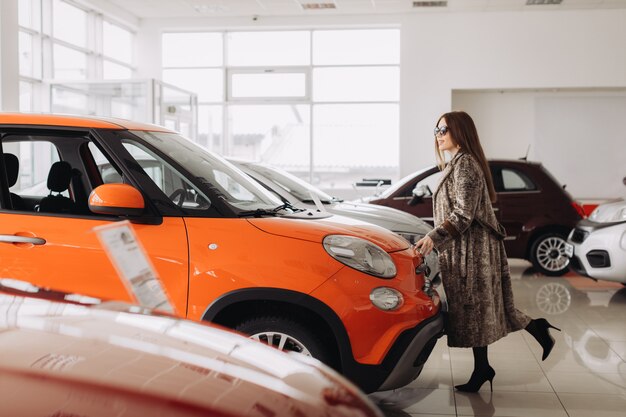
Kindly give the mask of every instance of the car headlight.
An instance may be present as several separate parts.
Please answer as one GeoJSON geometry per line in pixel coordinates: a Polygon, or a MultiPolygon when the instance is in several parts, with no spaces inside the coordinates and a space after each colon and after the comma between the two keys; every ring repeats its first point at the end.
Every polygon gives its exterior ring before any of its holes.
{"type": "Polygon", "coordinates": [[[366,240],[356,237],[340,235],[329,235],[324,238],[323,243],[324,248],[331,257],[344,264],[361,272],[381,278],[394,278],[397,272],[395,264],[389,255],[378,246],[366,240]]]}
{"type": "Polygon", "coordinates": [[[620,210],[617,215],[616,221],[621,221],[626,220],[626,208],[624,208],[620,210]]]}
{"type": "Polygon", "coordinates": [[[393,233],[395,233],[404,238],[412,245],[414,245],[418,241],[424,237],[424,234],[405,232],[396,231],[393,233]]]}

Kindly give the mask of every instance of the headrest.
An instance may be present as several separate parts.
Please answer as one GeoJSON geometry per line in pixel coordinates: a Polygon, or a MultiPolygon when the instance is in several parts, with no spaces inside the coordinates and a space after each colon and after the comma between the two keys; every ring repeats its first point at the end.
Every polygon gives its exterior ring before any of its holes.
{"type": "Polygon", "coordinates": [[[47,186],[51,191],[58,192],[62,192],[68,189],[69,187],[72,175],[72,170],[71,165],[67,162],[63,161],[60,161],[53,163],[50,169],[47,181],[47,186]]]}
{"type": "Polygon", "coordinates": [[[19,170],[19,161],[17,157],[13,154],[8,153],[4,153],[3,155],[9,188],[13,186],[17,181],[19,170]]]}

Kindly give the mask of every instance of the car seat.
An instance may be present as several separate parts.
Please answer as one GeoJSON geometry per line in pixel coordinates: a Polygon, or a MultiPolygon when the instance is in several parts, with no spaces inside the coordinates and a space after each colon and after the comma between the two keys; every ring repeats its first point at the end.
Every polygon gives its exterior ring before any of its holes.
{"type": "Polygon", "coordinates": [[[51,193],[42,199],[37,210],[40,212],[63,213],[73,213],[75,210],[75,203],[69,198],[60,194],[69,189],[70,182],[72,178],[72,169],[70,163],[63,161],[53,163],[50,169],[47,181],[47,186],[51,193]],[[52,193],[58,193],[55,195],[52,193]]]}
{"type": "MultiPolygon", "coordinates": [[[[16,155],[8,153],[4,153],[3,156],[4,162],[7,178],[9,188],[13,187],[16,183],[18,178],[19,170],[19,160],[16,155]]],[[[26,210],[26,205],[23,199],[18,195],[12,192],[11,191],[10,196],[13,209],[18,210],[26,210]]]]}

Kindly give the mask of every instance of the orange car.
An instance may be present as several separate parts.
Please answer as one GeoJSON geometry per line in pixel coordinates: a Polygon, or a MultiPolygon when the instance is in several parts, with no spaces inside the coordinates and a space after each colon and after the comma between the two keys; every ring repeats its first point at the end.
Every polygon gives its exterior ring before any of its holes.
{"type": "Polygon", "coordinates": [[[211,321],[240,331],[276,347],[308,354],[328,363],[368,392],[398,388],[418,376],[444,326],[438,297],[420,271],[422,258],[404,239],[382,228],[320,212],[291,209],[259,186],[231,164],[169,130],[160,127],[112,119],[44,115],[0,114],[0,143],[3,154],[0,176],[0,277],[27,280],[35,285],[102,298],[130,301],[130,297],[92,229],[121,220],[130,220],[179,313],[189,319],[211,321]],[[36,179],[47,173],[47,192],[36,192],[36,179]]]}

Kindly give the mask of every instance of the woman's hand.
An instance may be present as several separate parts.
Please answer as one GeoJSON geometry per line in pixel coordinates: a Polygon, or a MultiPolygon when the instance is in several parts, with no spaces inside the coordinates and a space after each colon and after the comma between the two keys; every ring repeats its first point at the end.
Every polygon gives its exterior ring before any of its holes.
{"type": "Polygon", "coordinates": [[[429,255],[432,250],[433,250],[434,244],[433,240],[428,236],[426,236],[421,239],[415,244],[416,249],[425,257],[425,256],[429,255]]]}

